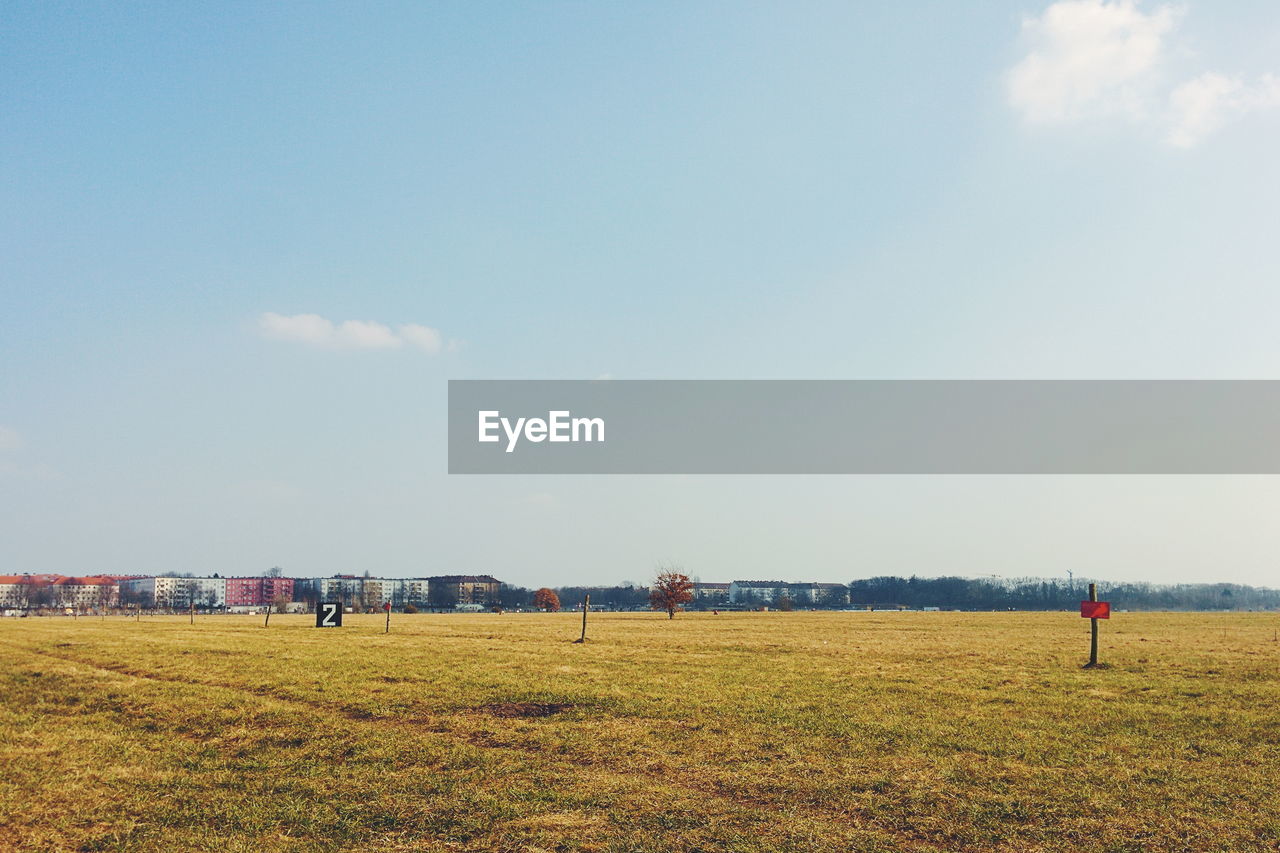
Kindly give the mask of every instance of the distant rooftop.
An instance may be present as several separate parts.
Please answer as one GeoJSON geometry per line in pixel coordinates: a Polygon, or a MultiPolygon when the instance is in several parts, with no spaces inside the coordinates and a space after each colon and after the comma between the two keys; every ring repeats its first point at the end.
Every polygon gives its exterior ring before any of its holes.
{"type": "Polygon", "coordinates": [[[746,588],[772,588],[807,589],[833,589],[843,587],[843,584],[833,583],[807,582],[761,581],[734,580],[733,584],[746,588]]]}
{"type": "Polygon", "coordinates": [[[424,579],[431,581],[436,581],[444,583],[501,583],[498,580],[490,575],[446,575],[444,576],[433,576],[424,579]]]}

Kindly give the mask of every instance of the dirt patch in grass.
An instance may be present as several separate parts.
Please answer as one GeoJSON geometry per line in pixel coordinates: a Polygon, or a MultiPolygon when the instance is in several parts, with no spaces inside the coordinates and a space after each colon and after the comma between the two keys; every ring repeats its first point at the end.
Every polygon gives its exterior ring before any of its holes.
{"type": "Polygon", "coordinates": [[[577,706],[572,703],[511,702],[502,702],[480,706],[475,710],[500,718],[538,718],[552,716],[572,709],[577,706]]]}

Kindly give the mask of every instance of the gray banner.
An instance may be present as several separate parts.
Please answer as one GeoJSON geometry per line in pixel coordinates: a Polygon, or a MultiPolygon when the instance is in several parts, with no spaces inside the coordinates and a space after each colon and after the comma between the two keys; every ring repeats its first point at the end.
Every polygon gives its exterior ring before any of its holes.
{"type": "Polygon", "coordinates": [[[1280,474],[1280,381],[976,381],[674,380],[526,381],[453,380],[449,382],[449,472],[459,474],[1280,474]]]}

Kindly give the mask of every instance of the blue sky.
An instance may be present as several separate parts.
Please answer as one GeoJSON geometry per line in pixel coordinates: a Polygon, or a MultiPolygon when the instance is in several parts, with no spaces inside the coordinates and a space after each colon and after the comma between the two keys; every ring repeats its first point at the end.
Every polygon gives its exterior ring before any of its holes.
{"type": "Polygon", "coordinates": [[[1275,478],[645,478],[451,478],[445,475],[445,380],[462,378],[1280,378],[1277,200],[1280,196],[1280,6],[1261,2],[1114,3],[1074,2],[807,4],[5,4],[0,26],[0,571],[182,571],[411,574],[479,570],[524,584],[647,579],[661,559],[710,580],[749,576],[842,581],[877,573],[1089,574],[1118,579],[1276,581],[1275,478]]]}

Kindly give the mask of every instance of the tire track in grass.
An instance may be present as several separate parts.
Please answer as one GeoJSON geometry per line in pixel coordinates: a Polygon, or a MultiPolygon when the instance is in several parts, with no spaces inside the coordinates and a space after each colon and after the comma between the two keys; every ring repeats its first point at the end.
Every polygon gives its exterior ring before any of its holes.
{"type": "MultiPolygon", "coordinates": [[[[450,717],[437,715],[412,720],[396,717],[378,716],[365,710],[292,696],[282,696],[265,687],[187,678],[120,665],[86,660],[71,656],[0,641],[11,649],[48,658],[88,669],[149,681],[225,690],[337,717],[350,722],[378,727],[404,729],[420,735],[434,735],[475,748],[501,751],[554,764],[561,770],[581,771],[583,763],[551,756],[538,746],[496,740],[482,733],[458,732],[444,725],[450,717]]],[[[892,849],[936,853],[979,848],[952,844],[945,846],[895,827],[887,827],[847,812],[833,813],[825,809],[801,808],[752,795],[724,790],[720,785],[700,785],[685,780],[674,774],[655,769],[624,768],[605,762],[592,761],[591,767],[594,772],[619,781],[656,781],[702,798],[750,812],[767,811],[790,827],[809,828],[819,823],[840,831],[827,834],[833,840],[850,832],[865,834],[868,841],[896,845],[892,849]]]]}

